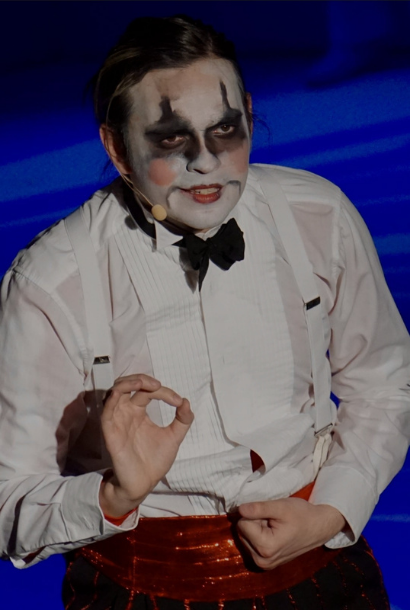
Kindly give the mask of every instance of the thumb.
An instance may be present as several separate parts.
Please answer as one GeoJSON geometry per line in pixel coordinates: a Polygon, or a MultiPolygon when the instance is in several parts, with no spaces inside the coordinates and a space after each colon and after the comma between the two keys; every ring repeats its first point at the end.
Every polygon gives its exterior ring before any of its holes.
{"type": "Polygon", "coordinates": [[[194,415],[191,409],[189,401],[183,397],[181,405],[176,408],[176,413],[174,419],[169,426],[176,438],[179,443],[181,443],[188,431],[194,419],[194,415]]]}
{"type": "Polygon", "coordinates": [[[243,518],[252,520],[263,519],[281,519],[284,517],[286,510],[286,504],[283,500],[275,500],[249,503],[243,504],[239,506],[239,512],[243,518]]]}

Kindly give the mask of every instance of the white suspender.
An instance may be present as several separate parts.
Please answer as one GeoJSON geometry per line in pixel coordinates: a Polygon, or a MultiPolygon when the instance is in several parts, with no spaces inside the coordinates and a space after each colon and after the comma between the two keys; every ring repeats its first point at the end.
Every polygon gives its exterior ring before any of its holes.
{"type": "Polygon", "coordinates": [[[94,360],[92,370],[92,375],[97,404],[101,406],[105,392],[113,386],[114,378],[112,363],[112,354],[111,341],[99,268],[95,251],[90,235],[85,223],[82,207],[78,209],[64,220],[68,236],[74,251],[80,274],[84,298],[87,327],[94,352],[94,360]]]}
{"type": "MultiPolygon", "coordinates": [[[[278,184],[272,182],[272,171],[257,165],[256,169],[261,178],[260,184],[291,265],[298,287],[303,299],[310,346],[312,374],[315,403],[315,433],[318,439],[313,458],[315,474],[325,460],[331,439],[330,431],[333,426],[333,413],[330,397],[330,381],[328,377],[328,368],[325,364],[326,354],[321,306],[312,268],[292,212],[284,192],[278,184]]],[[[103,395],[114,383],[111,342],[99,269],[95,252],[83,215],[81,207],[65,219],[67,232],[75,254],[80,274],[84,296],[86,317],[89,335],[94,349],[93,381],[98,403],[102,404],[103,395]]]]}
{"type": "Polygon", "coordinates": [[[261,179],[259,183],[271,213],[294,274],[296,282],[304,303],[304,310],[309,339],[311,358],[312,377],[315,402],[315,433],[318,439],[314,456],[314,465],[317,472],[326,459],[331,437],[330,433],[333,426],[333,409],[330,397],[330,389],[329,369],[326,365],[326,352],[322,314],[322,309],[312,267],[308,257],[298,228],[290,206],[284,192],[277,182],[272,181],[272,168],[266,169],[258,164],[256,170],[261,179]]]}

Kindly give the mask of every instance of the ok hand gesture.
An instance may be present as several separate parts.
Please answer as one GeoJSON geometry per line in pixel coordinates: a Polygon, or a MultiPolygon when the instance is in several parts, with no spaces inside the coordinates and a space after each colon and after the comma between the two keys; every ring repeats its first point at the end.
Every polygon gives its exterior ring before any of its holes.
{"type": "Polygon", "coordinates": [[[104,439],[113,464],[113,474],[100,488],[100,505],[104,513],[113,517],[119,517],[136,508],[170,469],[176,457],[178,449],[190,426],[194,417],[187,399],[181,397],[169,388],[161,386],[160,382],[152,377],[142,374],[137,374],[117,379],[106,401],[101,420],[104,439]],[[147,414],[146,409],[152,399],[162,400],[176,408],[175,418],[168,427],[161,427],[154,424],[147,414]]]}

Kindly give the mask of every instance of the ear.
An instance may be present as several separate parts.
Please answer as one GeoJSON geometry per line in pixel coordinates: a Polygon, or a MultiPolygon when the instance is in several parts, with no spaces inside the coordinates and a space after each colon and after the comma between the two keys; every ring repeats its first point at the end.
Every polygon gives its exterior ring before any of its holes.
{"type": "MultiPolygon", "coordinates": [[[[249,116],[253,117],[252,116],[252,109],[253,107],[251,94],[248,92],[247,91],[245,95],[246,99],[246,103],[247,111],[249,112],[249,116]]],[[[253,134],[253,121],[251,118],[251,121],[249,125],[250,133],[251,137],[253,134]]]]}
{"type": "Polygon", "coordinates": [[[132,169],[126,159],[126,153],[124,145],[117,134],[112,129],[108,128],[106,124],[102,124],[99,129],[100,138],[105,149],[112,162],[120,174],[124,174],[126,175],[132,173],[132,169]]]}

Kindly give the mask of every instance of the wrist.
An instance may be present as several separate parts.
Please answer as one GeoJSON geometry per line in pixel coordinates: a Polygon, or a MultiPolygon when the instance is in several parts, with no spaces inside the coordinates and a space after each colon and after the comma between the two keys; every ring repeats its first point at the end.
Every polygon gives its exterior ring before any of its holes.
{"type": "Polygon", "coordinates": [[[128,494],[122,489],[117,478],[112,470],[110,470],[105,473],[100,486],[99,495],[99,503],[103,514],[113,518],[120,518],[132,512],[137,509],[142,500],[138,498],[130,498],[128,494]]]}
{"type": "Polygon", "coordinates": [[[330,505],[324,504],[315,505],[320,511],[320,520],[325,531],[326,531],[327,539],[326,541],[329,540],[335,536],[345,528],[347,524],[346,520],[339,510],[330,505]]]}

